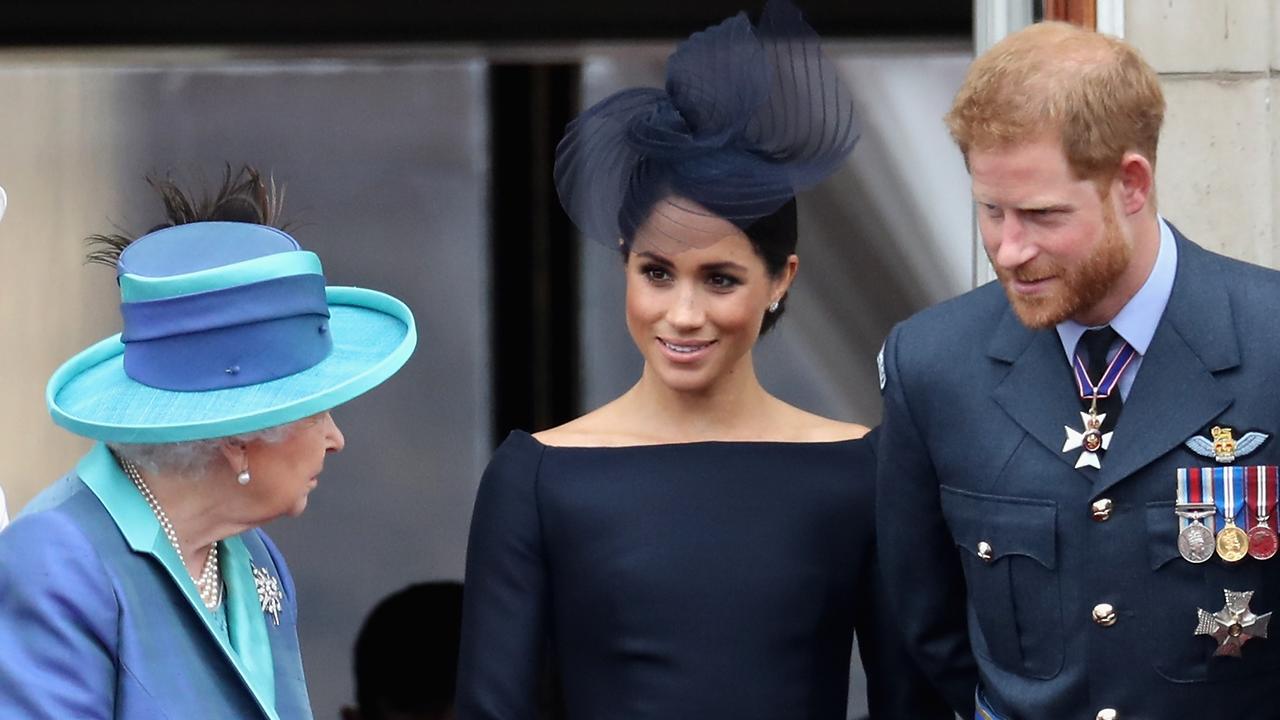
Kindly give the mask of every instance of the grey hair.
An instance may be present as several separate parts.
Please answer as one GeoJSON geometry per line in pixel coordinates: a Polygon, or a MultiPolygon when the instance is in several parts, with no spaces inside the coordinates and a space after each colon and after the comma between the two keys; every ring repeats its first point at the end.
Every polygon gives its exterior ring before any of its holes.
{"type": "Polygon", "coordinates": [[[144,444],[122,443],[108,443],[108,447],[120,458],[127,460],[145,471],[197,478],[203,477],[220,457],[220,446],[225,442],[240,444],[259,442],[271,444],[280,442],[289,437],[297,421],[248,433],[209,439],[169,443],[144,444]]]}

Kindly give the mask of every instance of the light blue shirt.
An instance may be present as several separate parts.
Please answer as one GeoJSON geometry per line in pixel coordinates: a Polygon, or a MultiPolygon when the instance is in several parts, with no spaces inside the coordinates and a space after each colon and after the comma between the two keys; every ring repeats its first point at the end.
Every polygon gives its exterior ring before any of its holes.
{"type": "MultiPolygon", "coordinates": [[[[1126,400],[1170,297],[1176,272],[1177,260],[1177,249],[1171,228],[1163,218],[1158,216],[1160,242],[1157,257],[1148,278],[1137,292],[1110,322],[1111,326],[1137,353],[1120,378],[1119,387],[1122,397],[1126,400]]],[[[1091,328],[1069,319],[1057,324],[1056,328],[1069,364],[1076,345],[1085,331],[1091,328]]]]}

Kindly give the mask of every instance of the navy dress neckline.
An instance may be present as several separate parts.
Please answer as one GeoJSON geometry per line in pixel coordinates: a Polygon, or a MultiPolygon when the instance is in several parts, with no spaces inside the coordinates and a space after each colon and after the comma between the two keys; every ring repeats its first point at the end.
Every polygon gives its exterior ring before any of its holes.
{"type": "Polygon", "coordinates": [[[515,432],[499,447],[482,481],[474,512],[468,554],[458,704],[459,720],[532,720],[538,716],[538,688],[545,662],[555,663],[568,720],[688,718],[738,720],[845,720],[854,627],[870,684],[872,717],[951,718],[915,680],[902,646],[887,638],[874,558],[874,447],[864,438],[825,442],[700,441],[693,443],[601,447],[544,445],[526,432],[515,432]]]}
{"type": "Polygon", "coordinates": [[[610,450],[645,449],[712,446],[743,446],[747,447],[758,446],[813,446],[817,447],[867,441],[870,434],[861,437],[824,441],[753,440],[717,439],[667,443],[651,443],[624,445],[557,445],[544,443],[531,433],[523,430],[513,430],[509,437],[526,437],[536,444],[547,450],[610,450]]]}

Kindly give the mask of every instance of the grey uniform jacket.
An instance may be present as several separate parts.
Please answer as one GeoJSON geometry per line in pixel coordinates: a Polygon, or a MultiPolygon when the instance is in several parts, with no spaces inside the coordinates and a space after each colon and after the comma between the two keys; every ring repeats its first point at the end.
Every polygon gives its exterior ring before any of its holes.
{"type": "Polygon", "coordinates": [[[1253,591],[1251,609],[1260,615],[1280,608],[1280,559],[1192,564],[1178,555],[1175,504],[1178,468],[1216,465],[1183,444],[1217,425],[1274,436],[1238,465],[1280,465],[1280,273],[1207,252],[1175,231],[1178,259],[1172,294],[1125,402],[1100,471],[1073,467],[1080,451],[1063,452],[1066,425],[1079,427],[1081,404],[1056,330],[1028,330],[1018,321],[997,282],[917,314],[892,330],[883,349],[884,418],[879,441],[877,527],[882,569],[912,650],[958,711],[969,712],[978,680],[994,709],[1019,720],[1093,718],[1101,708],[1113,708],[1117,718],[1152,720],[1280,717],[1274,686],[1280,674],[1280,638],[1250,640],[1239,657],[1214,657],[1215,638],[1196,634],[1198,609],[1216,612],[1224,607],[1224,590],[1253,591]],[[1094,609],[1109,604],[1115,615],[1095,622],[1094,609]]]}

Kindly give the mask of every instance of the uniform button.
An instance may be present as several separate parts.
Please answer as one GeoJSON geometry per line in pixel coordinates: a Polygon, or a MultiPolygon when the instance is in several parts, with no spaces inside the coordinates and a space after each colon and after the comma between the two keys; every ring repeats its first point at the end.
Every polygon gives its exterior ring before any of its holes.
{"type": "MultiPolygon", "coordinates": [[[[1109,627],[1115,624],[1117,620],[1117,616],[1112,605],[1106,603],[1102,603],[1095,606],[1092,612],[1093,620],[1099,625],[1103,627],[1109,627]]],[[[1102,717],[1101,712],[1098,717],[1102,717]]]]}
{"type": "Polygon", "coordinates": [[[989,542],[985,541],[980,541],[977,545],[977,554],[980,559],[985,562],[990,563],[993,557],[993,548],[989,542]]]}
{"type": "Polygon", "coordinates": [[[1113,502],[1107,498],[1103,498],[1096,501],[1091,504],[1091,514],[1094,521],[1103,522],[1110,519],[1113,508],[1113,502]]]}
{"type": "Polygon", "coordinates": [[[1119,717],[1117,711],[1111,708],[1105,708],[1098,711],[1096,715],[1096,720],[1118,720],[1119,717]]]}

